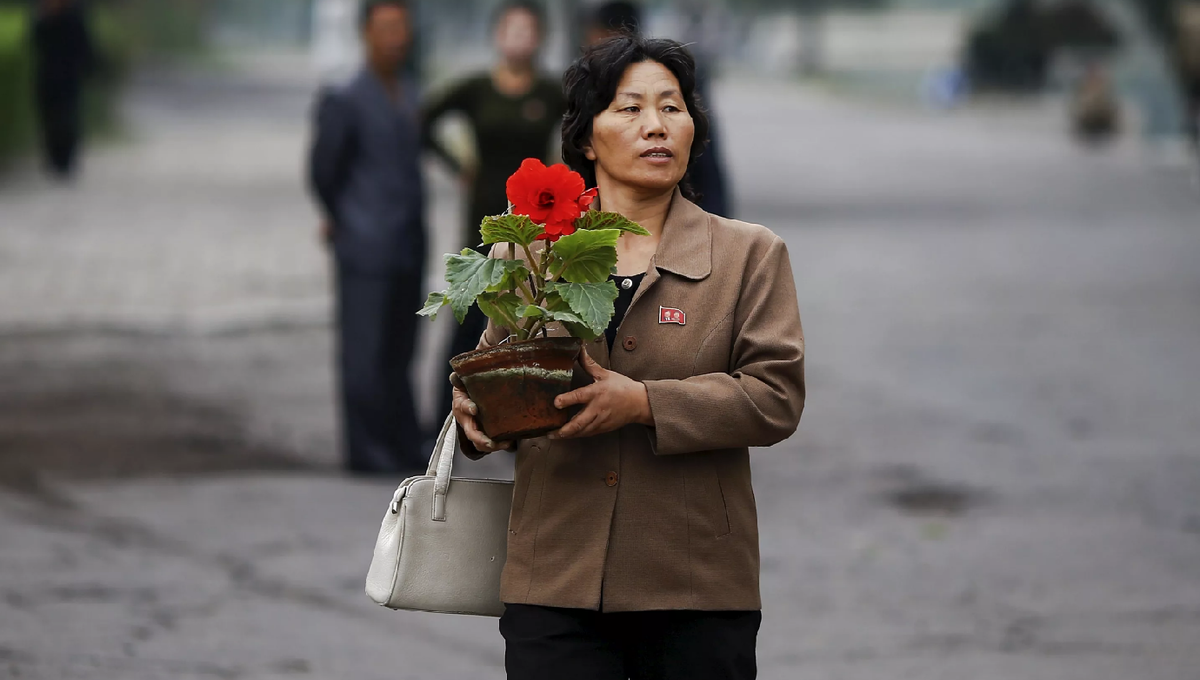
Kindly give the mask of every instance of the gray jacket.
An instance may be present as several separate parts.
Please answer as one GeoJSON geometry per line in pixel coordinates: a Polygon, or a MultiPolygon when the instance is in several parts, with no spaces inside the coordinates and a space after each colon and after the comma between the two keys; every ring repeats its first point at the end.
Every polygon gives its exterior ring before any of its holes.
{"type": "Polygon", "coordinates": [[[323,89],[317,104],[314,140],[309,161],[309,179],[312,189],[335,228],[333,246],[340,268],[353,274],[380,275],[421,272],[425,256],[424,189],[420,166],[421,146],[418,105],[413,82],[400,81],[401,101],[394,103],[377,77],[365,68],[345,86],[323,89]]]}

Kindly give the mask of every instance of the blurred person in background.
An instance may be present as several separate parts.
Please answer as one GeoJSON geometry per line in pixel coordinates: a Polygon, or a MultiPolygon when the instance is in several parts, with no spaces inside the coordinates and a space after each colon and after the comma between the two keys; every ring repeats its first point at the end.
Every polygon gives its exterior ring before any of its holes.
{"type": "Polygon", "coordinates": [[[412,37],[412,17],[406,0],[371,0],[361,5],[360,21],[366,64],[347,84],[324,90],[317,100],[315,137],[310,156],[309,179],[325,216],[321,236],[335,257],[340,394],[345,466],[351,471],[369,474],[402,474],[424,469],[410,371],[417,333],[415,311],[421,306],[426,242],[423,182],[419,166],[421,144],[415,83],[402,74],[412,37]]]}
{"type": "Polygon", "coordinates": [[[84,12],[74,0],[41,0],[33,16],[30,32],[33,53],[35,100],[41,132],[42,147],[48,171],[57,178],[68,179],[74,174],[82,133],[81,106],[85,81],[95,61],[92,38],[84,12]]]}
{"type": "Polygon", "coordinates": [[[620,1],[601,3],[589,12],[585,18],[583,34],[586,47],[595,45],[599,43],[622,34],[636,35],[640,33],[641,25],[641,10],[635,3],[620,1]]]}
{"type": "Polygon", "coordinates": [[[1178,42],[1176,48],[1182,77],[1187,117],[1187,128],[1196,152],[1200,155],[1200,2],[1182,3],[1177,4],[1178,42]]]}
{"type": "Polygon", "coordinates": [[[1088,67],[1072,95],[1071,110],[1072,127],[1077,139],[1088,144],[1099,144],[1109,141],[1120,131],[1120,107],[1107,71],[1100,64],[1093,64],[1088,67]]]}
{"type": "MultiPolygon", "coordinates": [[[[545,36],[545,15],[541,5],[528,1],[510,1],[497,8],[492,22],[493,38],[497,59],[491,69],[470,76],[452,86],[425,109],[422,135],[426,145],[461,179],[469,197],[461,245],[480,248],[479,226],[484,217],[502,213],[507,209],[506,180],[527,157],[543,158],[547,156],[565,110],[565,103],[559,78],[539,73],[537,59],[545,36]],[[447,114],[464,115],[474,135],[478,167],[467,167],[450,152],[434,133],[438,124],[447,114]]],[[[476,306],[472,306],[463,323],[455,328],[446,359],[475,349],[488,320],[476,306]]],[[[440,413],[450,413],[453,388],[447,381],[440,396],[440,413]]]]}
{"type": "MultiPolygon", "coordinates": [[[[719,143],[715,118],[706,105],[710,98],[711,71],[706,67],[709,61],[693,44],[688,48],[697,55],[697,89],[700,105],[705,106],[710,122],[709,138],[704,152],[692,163],[685,181],[690,186],[696,197],[697,204],[707,212],[725,217],[733,217],[719,143]]],[[[600,4],[586,16],[583,33],[586,46],[592,46],[616,36],[624,34],[638,35],[642,25],[641,9],[636,4],[619,0],[600,4]]],[[[699,31],[703,7],[690,3],[686,8],[689,21],[689,31],[699,31]]],[[[689,36],[681,36],[686,40],[691,41],[689,36]]]]}

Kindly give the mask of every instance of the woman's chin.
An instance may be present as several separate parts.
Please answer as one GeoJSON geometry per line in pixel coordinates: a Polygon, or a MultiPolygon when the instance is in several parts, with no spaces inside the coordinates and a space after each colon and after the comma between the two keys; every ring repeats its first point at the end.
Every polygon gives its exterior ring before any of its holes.
{"type": "Polygon", "coordinates": [[[673,191],[682,179],[683,175],[672,168],[665,168],[660,171],[642,173],[630,178],[629,185],[639,190],[649,192],[664,192],[673,191]]]}

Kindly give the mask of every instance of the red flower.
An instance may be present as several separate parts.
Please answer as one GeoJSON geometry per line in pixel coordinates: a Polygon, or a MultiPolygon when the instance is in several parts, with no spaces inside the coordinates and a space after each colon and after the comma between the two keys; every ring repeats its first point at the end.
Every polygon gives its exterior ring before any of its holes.
{"type": "Polygon", "coordinates": [[[548,222],[545,226],[544,233],[538,237],[538,240],[546,240],[552,242],[556,241],[562,236],[567,236],[573,234],[576,230],[573,219],[572,221],[556,222],[548,222]]]}
{"type": "Polygon", "coordinates": [[[582,176],[562,164],[547,167],[539,160],[531,158],[524,160],[519,169],[507,181],[506,192],[515,214],[528,215],[535,223],[547,225],[547,233],[550,233],[551,223],[560,236],[570,232],[562,231],[564,222],[569,231],[574,231],[573,223],[581,215],[580,198],[584,194],[585,184],[582,176]]]}
{"type": "Polygon", "coordinates": [[[579,206],[581,214],[589,210],[596,197],[598,196],[598,188],[594,187],[581,194],[577,202],[579,206]]]}

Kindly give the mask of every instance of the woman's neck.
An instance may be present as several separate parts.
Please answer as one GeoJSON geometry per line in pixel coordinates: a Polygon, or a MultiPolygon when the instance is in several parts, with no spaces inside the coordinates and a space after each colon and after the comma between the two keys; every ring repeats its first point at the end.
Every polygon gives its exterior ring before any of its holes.
{"type": "Polygon", "coordinates": [[[646,229],[656,241],[660,237],[673,196],[673,190],[659,193],[647,193],[617,184],[601,176],[598,180],[599,197],[603,210],[618,213],[646,229]]]}

